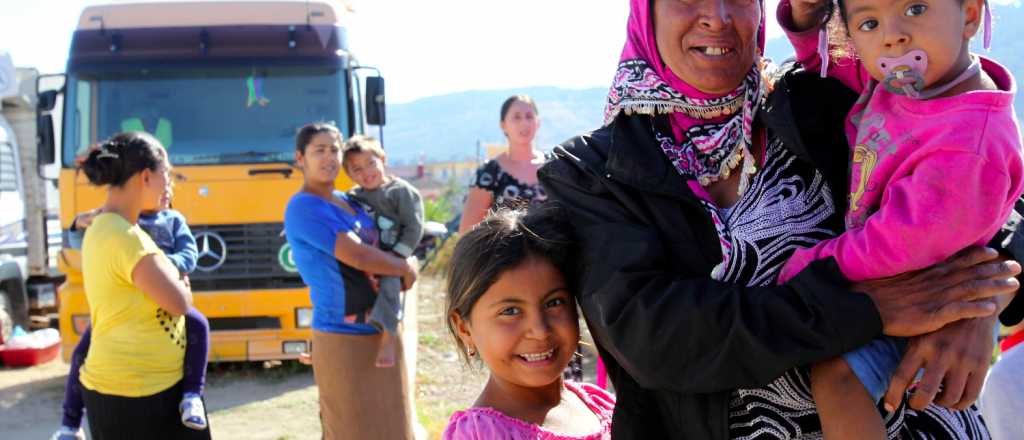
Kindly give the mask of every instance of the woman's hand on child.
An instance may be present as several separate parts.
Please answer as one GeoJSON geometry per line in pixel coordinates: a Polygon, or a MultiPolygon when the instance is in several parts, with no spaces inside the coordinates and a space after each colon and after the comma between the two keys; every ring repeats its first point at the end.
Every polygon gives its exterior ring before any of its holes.
{"type": "MultiPolygon", "coordinates": [[[[997,322],[997,315],[964,320],[950,324],[935,332],[912,338],[899,367],[893,377],[884,400],[887,405],[894,408],[900,401],[906,389],[914,380],[921,369],[926,371],[910,402],[911,408],[922,409],[934,400],[940,405],[957,410],[965,409],[975,402],[979,395],[990,364],[994,345],[992,331],[997,322]]],[[[1015,294],[994,296],[998,313],[1008,306],[1015,294]]],[[[994,260],[1004,262],[1011,259],[1001,256],[994,260]]]]}
{"type": "Polygon", "coordinates": [[[89,227],[94,218],[103,212],[102,208],[97,208],[92,210],[86,211],[79,214],[74,218],[73,223],[75,225],[75,229],[79,230],[83,230],[89,227]]]}
{"type": "Polygon", "coordinates": [[[882,280],[854,283],[852,290],[863,292],[871,297],[880,314],[884,335],[910,337],[933,332],[953,322],[963,319],[992,316],[996,313],[998,306],[1018,291],[1019,283],[1014,277],[1022,271],[1018,262],[997,260],[999,254],[993,249],[981,247],[972,247],[930,268],[882,280]]]}
{"type": "Polygon", "coordinates": [[[925,370],[909,401],[910,408],[922,410],[934,400],[937,404],[957,410],[967,409],[977,398],[981,389],[991,361],[993,349],[993,328],[996,323],[996,316],[957,321],[933,333],[912,338],[884,398],[886,409],[891,411],[899,405],[907,388],[912,384],[920,370],[925,370]]]}
{"type": "Polygon", "coordinates": [[[827,0],[790,0],[792,24],[795,25],[797,31],[807,30],[821,24],[827,12],[827,0]]]}
{"type": "Polygon", "coordinates": [[[366,275],[369,280],[372,289],[375,293],[379,293],[380,289],[380,277],[370,273],[366,273],[366,275]]]}

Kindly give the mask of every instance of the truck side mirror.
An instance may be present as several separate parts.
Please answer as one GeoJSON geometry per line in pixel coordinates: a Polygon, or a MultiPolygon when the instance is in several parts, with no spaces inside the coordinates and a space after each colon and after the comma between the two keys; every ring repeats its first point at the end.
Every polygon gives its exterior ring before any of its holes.
{"type": "Polygon", "coordinates": [[[55,107],[57,99],[58,94],[58,90],[50,90],[43,92],[39,93],[37,97],[37,109],[41,111],[52,111],[55,107]]]}
{"type": "MultiPolygon", "coordinates": [[[[37,166],[52,165],[55,161],[55,152],[53,122],[51,114],[42,114],[37,117],[37,131],[38,135],[37,144],[37,166]]],[[[42,96],[39,101],[42,102],[42,96]]]]}
{"type": "Polygon", "coordinates": [[[365,100],[366,106],[366,122],[371,125],[384,126],[386,121],[385,108],[385,97],[384,78],[380,76],[374,76],[365,78],[366,84],[366,96],[365,100]]]}

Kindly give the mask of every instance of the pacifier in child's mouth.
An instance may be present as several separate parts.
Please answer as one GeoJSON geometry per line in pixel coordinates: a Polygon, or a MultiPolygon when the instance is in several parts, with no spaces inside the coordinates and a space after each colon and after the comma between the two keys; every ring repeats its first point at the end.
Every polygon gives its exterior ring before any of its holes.
{"type": "Polygon", "coordinates": [[[880,57],[877,62],[880,69],[885,77],[882,83],[886,90],[895,94],[906,95],[913,98],[917,98],[920,92],[924,89],[925,83],[924,76],[928,63],[928,58],[925,51],[914,49],[901,56],[892,58],[888,57],[880,57]]]}

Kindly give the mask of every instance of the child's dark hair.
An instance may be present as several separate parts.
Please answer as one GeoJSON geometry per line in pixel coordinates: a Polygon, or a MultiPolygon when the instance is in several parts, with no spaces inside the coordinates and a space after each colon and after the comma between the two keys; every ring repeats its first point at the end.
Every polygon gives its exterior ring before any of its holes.
{"type": "Polygon", "coordinates": [[[506,99],[501,106],[500,115],[500,121],[504,121],[512,105],[517,102],[522,102],[530,106],[535,114],[539,114],[538,109],[533,99],[526,95],[513,95],[506,99]]]}
{"type": "Polygon", "coordinates": [[[823,24],[828,35],[829,47],[829,55],[835,59],[850,58],[855,57],[856,53],[852,46],[852,42],[849,36],[849,32],[846,23],[846,15],[845,11],[844,0],[825,0],[825,20],[823,24]]]}
{"type": "Polygon", "coordinates": [[[505,208],[490,212],[485,219],[459,239],[450,261],[447,276],[446,312],[448,329],[454,338],[461,354],[468,363],[466,348],[457,333],[452,315],[456,314],[467,321],[471,311],[479,299],[498,279],[502,274],[520,265],[531,258],[541,258],[551,263],[563,276],[571,293],[576,294],[579,268],[572,232],[563,211],[551,202],[538,205],[531,206],[530,210],[505,208]]]}
{"type": "Polygon", "coordinates": [[[351,154],[362,153],[368,153],[378,158],[383,160],[386,156],[382,146],[375,137],[363,135],[355,135],[345,142],[342,151],[342,166],[347,168],[347,162],[351,154]]]}
{"type": "Polygon", "coordinates": [[[167,155],[161,143],[152,135],[142,132],[125,132],[116,134],[90,150],[80,166],[91,184],[98,186],[109,185],[115,187],[120,187],[134,175],[146,169],[156,171],[167,159],[167,155]]]}
{"type": "Polygon", "coordinates": [[[307,147],[312,141],[313,137],[322,133],[326,133],[334,135],[339,142],[342,138],[341,133],[337,127],[330,123],[326,122],[317,122],[304,125],[298,131],[295,140],[296,151],[304,155],[307,147]]]}

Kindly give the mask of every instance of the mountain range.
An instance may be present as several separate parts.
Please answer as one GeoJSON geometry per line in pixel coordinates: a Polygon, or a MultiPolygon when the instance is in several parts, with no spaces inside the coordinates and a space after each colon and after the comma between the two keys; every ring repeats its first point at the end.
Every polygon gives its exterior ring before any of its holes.
{"type": "Polygon", "coordinates": [[[473,158],[477,155],[477,144],[502,144],[506,141],[499,127],[501,103],[513,94],[526,94],[535,100],[541,120],[541,126],[535,140],[537,146],[546,150],[574,135],[599,127],[602,119],[603,104],[607,88],[569,89],[550,87],[528,87],[521,89],[470,91],[424,98],[407,103],[387,105],[387,124],[384,131],[385,145],[389,153],[389,162],[396,160],[406,163],[419,160],[421,155],[428,161],[455,160],[473,158]]]}
{"type": "MultiPolygon", "coordinates": [[[[469,159],[477,156],[477,144],[502,144],[505,140],[499,128],[499,109],[505,99],[514,94],[527,94],[536,101],[541,119],[541,125],[535,144],[544,151],[571,137],[595,129],[601,125],[604,102],[608,87],[570,89],[551,87],[527,87],[518,89],[470,91],[424,98],[406,103],[388,104],[384,139],[391,164],[412,164],[422,159],[428,162],[469,159]]],[[[1012,23],[1024,23],[1024,8],[1011,5],[997,5],[994,12],[996,17],[991,51],[986,51],[980,47],[981,34],[976,37],[972,48],[974,52],[996,60],[1005,66],[1019,79],[1024,78],[1024,28],[1018,28],[1012,23]]],[[[779,62],[791,56],[792,48],[784,36],[767,41],[766,56],[779,62]]],[[[1024,117],[1024,94],[1018,93],[1015,100],[1015,107],[1019,119],[1024,117]]]]}

